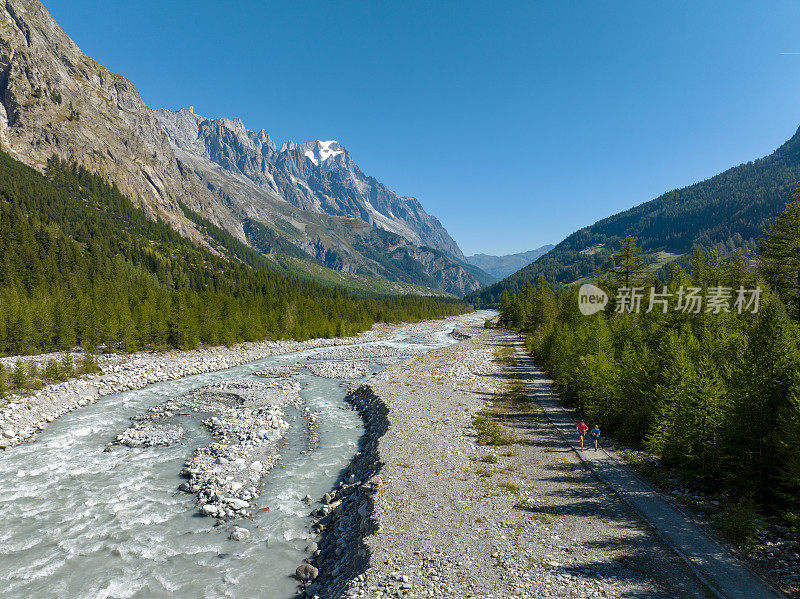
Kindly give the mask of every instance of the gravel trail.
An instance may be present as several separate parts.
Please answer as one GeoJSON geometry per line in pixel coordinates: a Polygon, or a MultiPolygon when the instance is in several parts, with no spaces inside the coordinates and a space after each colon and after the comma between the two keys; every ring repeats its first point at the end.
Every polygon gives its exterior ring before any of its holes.
{"type": "Polygon", "coordinates": [[[313,563],[320,575],[307,589],[307,596],[332,597],[659,597],[706,596],[706,591],[683,562],[623,503],[586,468],[539,411],[511,414],[506,422],[519,443],[497,447],[478,446],[472,418],[507,385],[501,367],[494,359],[497,348],[512,341],[500,331],[464,326],[459,329],[464,341],[391,367],[352,394],[355,405],[367,413],[379,413],[372,438],[366,439],[342,486],[322,501],[334,507],[323,510],[322,533],[313,563]]]}

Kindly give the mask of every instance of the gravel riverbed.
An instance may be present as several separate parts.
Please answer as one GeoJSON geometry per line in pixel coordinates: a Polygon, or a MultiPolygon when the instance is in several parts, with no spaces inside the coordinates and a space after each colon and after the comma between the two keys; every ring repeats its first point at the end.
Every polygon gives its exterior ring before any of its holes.
{"type": "MultiPolygon", "coordinates": [[[[131,354],[103,354],[97,359],[101,372],[50,385],[25,395],[12,396],[3,404],[0,398],[0,451],[34,439],[36,434],[62,415],[95,402],[101,397],[125,391],[139,389],[154,383],[207,372],[222,370],[264,358],[309,349],[338,346],[325,356],[325,360],[342,360],[344,356],[354,356],[358,359],[393,357],[397,353],[382,347],[351,348],[347,346],[386,339],[399,330],[423,330],[432,326],[431,321],[409,325],[377,324],[370,330],[353,337],[337,339],[313,339],[306,341],[275,341],[239,344],[229,347],[221,346],[185,351],[155,352],[142,352],[131,354]]],[[[41,372],[48,360],[61,361],[67,354],[76,363],[82,354],[66,352],[34,356],[7,357],[0,360],[7,369],[12,370],[18,361],[26,365],[36,363],[41,372]]]]}
{"type": "Polygon", "coordinates": [[[337,488],[327,494],[313,511],[319,536],[309,548],[309,563],[298,569],[298,578],[306,578],[304,592],[307,597],[574,597],[656,597],[705,596],[705,591],[684,564],[619,500],[590,474],[571,451],[566,449],[542,415],[534,411],[509,418],[507,424],[519,442],[503,447],[479,447],[472,419],[507,383],[501,366],[494,360],[496,349],[506,341],[502,332],[475,327],[459,327],[460,343],[392,366],[349,394],[349,400],[361,413],[367,429],[358,453],[337,488]]]}

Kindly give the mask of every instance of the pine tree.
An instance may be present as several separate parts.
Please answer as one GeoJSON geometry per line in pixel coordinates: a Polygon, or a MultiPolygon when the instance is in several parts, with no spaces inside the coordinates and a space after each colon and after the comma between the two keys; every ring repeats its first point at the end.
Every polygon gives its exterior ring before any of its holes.
{"type": "Polygon", "coordinates": [[[499,309],[500,315],[497,323],[501,326],[510,326],[512,322],[512,303],[507,290],[503,290],[500,298],[499,309]]]}
{"type": "Polygon", "coordinates": [[[610,259],[614,262],[614,265],[606,269],[613,284],[617,287],[621,287],[630,288],[643,285],[647,277],[649,268],[648,265],[641,256],[643,250],[636,245],[636,240],[633,236],[629,235],[620,241],[620,247],[619,251],[611,255],[610,259]]]}
{"type": "Polygon", "coordinates": [[[771,228],[760,240],[759,256],[760,260],[760,268],[766,282],[781,295],[782,299],[789,305],[795,318],[800,318],[800,188],[796,187],[792,193],[794,201],[789,202],[783,212],[778,215],[771,228]]]}
{"type": "Polygon", "coordinates": [[[754,276],[750,264],[741,249],[737,249],[728,267],[728,279],[727,284],[735,290],[744,287],[749,288],[754,285],[754,276]]]}
{"type": "Polygon", "coordinates": [[[795,511],[790,515],[800,520],[800,507],[797,503],[797,499],[800,494],[800,454],[797,449],[800,445],[800,372],[796,377],[791,387],[786,405],[780,414],[780,423],[779,448],[782,459],[781,488],[780,494],[787,509],[795,511]]]}

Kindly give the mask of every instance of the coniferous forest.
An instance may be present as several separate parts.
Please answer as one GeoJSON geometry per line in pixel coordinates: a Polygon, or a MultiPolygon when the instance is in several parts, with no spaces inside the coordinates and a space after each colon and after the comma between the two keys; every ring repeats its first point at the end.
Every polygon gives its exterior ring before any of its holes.
{"type": "MultiPolygon", "coordinates": [[[[645,450],[710,492],[731,494],[730,506],[748,506],[784,516],[800,530],[800,347],[800,204],[798,193],[761,240],[757,262],[750,262],[740,252],[727,259],[717,252],[695,251],[689,272],[674,264],[662,282],[642,259],[634,238],[626,238],[612,257],[613,267],[595,273],[595,284],[616,299],[596,314],[586,315],[579,310],[579,287],[552,288],[542,276],[535,287],[529,283],[517,294],[502,293],[500,323],[524,332],[529,351],[554,380],[563,397],[585,419],[619,441],[645,450]],[[724,297],[726,302],[688,305],[687,298],[691,289],[696,298],[724,297]],[[642,288],[641,304],[630,303],[630,288],[642,288]],[[659,300],[650,308],[650,288],[659,300]],[[749,291],[761,289],[756,302],[749,291]],[[736,303],[741,288],[745,302],[736,303]]],[[[727,526],[741,522],[726,512],[720,520],[727,526]]],[[[754,531],[736,531],[744,542],[754,531]]]]}
{"type": "Polygon", "coordinates": [[[34,353],[81,346],[90,350],[101,347],[126,350],[194,347],[200,344],[230,344],[234,342],[286,338],[298,339],[352,335],[382,321],[411,321],[460,313],[468,309],[466,304],[415,297],[356,298],[342,290],[288,277],[271,269],[268,259],[184,207],[185,213],[199,223],[215,247],[216,253],[193,244],[161,221],[149,219],[113,186],[89,172],[55,160],[49,162],[45,176],[0,152],[0,354],[34,353]]]}

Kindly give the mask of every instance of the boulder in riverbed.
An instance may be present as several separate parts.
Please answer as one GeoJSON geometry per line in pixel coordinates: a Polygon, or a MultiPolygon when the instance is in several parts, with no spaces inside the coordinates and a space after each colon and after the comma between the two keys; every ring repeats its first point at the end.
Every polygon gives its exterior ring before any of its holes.
{"type": "Polygon", "coordinates": [[[296,578],[302,582],[308,582],[312,581],[317,578],[319,573],[318,569],[310,564],[303,564],[296,569],[296,578]]]}

